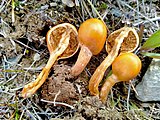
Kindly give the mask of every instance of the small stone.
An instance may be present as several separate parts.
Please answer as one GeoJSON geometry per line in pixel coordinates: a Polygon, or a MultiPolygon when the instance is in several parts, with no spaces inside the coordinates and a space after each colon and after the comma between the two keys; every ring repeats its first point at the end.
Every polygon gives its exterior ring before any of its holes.
{"type": "Polygon", "coordinates": [[[150,101],[160,101],[160,91],[159,93],[160,89],[160,59],[153,59],[147,71],[142,79],[142,81],[136,86],[136,90],[138,94],[138,95],[135,97],[141,101],[145,102],[150,101]]]}
{"type": "Polygon", "coordinates": [[[75,5],[73,1],[71,0],[62,0],[62,3],[68,6],[69,7],[73,7],[75,5]]]}
{"type": "Polygon", "coordinates": [[[51,5],[49,6],[54,7],[58,5],[56,4],[58,3],[54,2],[49,4],[51,5]]]}
{"type": "Polygon", "coordinates": [[[43,5],[45,6],[41,6],[41,10],[44,10],[49,8],[49,5],[43,5]]]}

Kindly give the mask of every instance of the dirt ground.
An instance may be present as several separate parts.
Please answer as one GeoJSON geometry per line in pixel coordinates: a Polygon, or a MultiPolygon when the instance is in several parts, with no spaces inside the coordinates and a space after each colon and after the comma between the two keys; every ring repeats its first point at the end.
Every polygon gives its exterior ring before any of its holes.
{"type": "MultiPolygon", "coordinates": [[[[123,3],[123,1],[101,0],[100,1],[92,0],[92,4],[87,0],[39,0],[30,0],[30,2],[23,0],[5,0],[1,0],[0,7],[0,119],[13,119],[20,120],[18,119],[49,120],[47,119],[56,120],[60,119],[69,120],[105,120],[109,119],[114,120],[122,120],[126,119],[135,120],[143,119],[150,120],[160,118],[160,104],[157,102],[143,103],[135,98],[135,93],[134,88],[131,87],[131,83],[117,83],[112,89],[105,104],[100,101],[98,97],[91,96],[88,89],[88,83],[93,73],[107,55],[105,48],[97,55],[92,57],[91,60],[85,69],[79,76],[75,77],[71,76],[69,71],[76,61],[79,51],[75,55],[70,58],[58,61],[54,64],[47,80],[37,92],[31,97],[25,99],[21,97],[21,92],[24,86],[29,82],[34,81],[45,65],[50,55],[46,43],[46,34],[49,29],[54,26],[65,22],[73,24],[78,29],[80,24],[87,19],[92,17],[99,18],[98,13],[101,15],[108,28],[109,32],[108,34],[124,26],[134,26],[138,33],[143,22],[144,25],[144,30],[141,42],[139,46],[140,47],[146,39],[158,29],[159,21],[157,20],[151,22],[147,20],[155,17],[156,16],[160,16],[160,2],[156,1],[141,1],[131,0],[123,3]]],[[[148,67],[151,61],[151,58],[141,55],[139,50],[135,53],[142,59],[142,69],[139,75],[132,81],[132,85],[135,86],[140,82],[148,67]]],[[[104,79],[105,80],[110,70],[109,69],[105,72],[104,79]]],[[[157,50],[159,53],[159,48],[157,50]]]]}

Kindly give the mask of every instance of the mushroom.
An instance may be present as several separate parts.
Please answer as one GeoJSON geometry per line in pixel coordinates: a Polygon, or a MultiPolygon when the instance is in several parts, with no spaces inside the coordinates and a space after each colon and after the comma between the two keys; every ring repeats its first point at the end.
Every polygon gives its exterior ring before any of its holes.
{"type": "Polygon", "coordinates": [[[103,103],[105,102],[109,92],[112,87],[115,83],[123,81],[127,81],[131,80],[136,77],[139,73],[141,69],[142,64],[141,61],[138,56],[132,53],[123,53],[121,54],[116,58],[112,64],[112,75],[108,77],[104,84],[103,85],[100,92],[100,98],[103,103]]]}
{"type": "Polygon", "coordinates": [[[79,29],[78,32],[78,39],[80,43],[81,49],[77,60],[75,64],[71,69],[71,74],[75,76],[79,75],[84,69],[90,60],[92,56],[93,55],[97,55],[102,49],[104,45],[106,38],[107,34],[107,30],[106,26],[103,21],[100,20],[95,18],[92,18],[87,20],[81,24],[79,29]]]}
{"type": "Polygon", "coordinates": [[[64,24],[60,24],[56,26],[55,26],[48,31],[47,34],[46,38],[47,44],[48,49],[50,53],[50,56],[48,61],[46,65],[43,69],[41,73],[39,75],[36,80],[24,86],[23,90],[22,91],[22,97],[28,97],[35,93],[41,86],[45,81],[49,74],[51,68],[55,62],[56,60],[68,58],[74,55],[77,51],[79,47],[79,43],[77,39],[78,32],[77,32],[76,28],[72,25],[68,23],[62,23],[64,24]]]}
{"type": "Polygon", "coordinates": [[[108,55],[104,60],[99,66],[94,73],[91,78],[89,82],[89,90],[91,94],[91,95],[95,95],[99,96],[99,92],[98,88],[99,84],[101,81],[107,68],[109,67],[118,55],[119,51],[121,53],[129,52],[133,52],[137,47],[139,43],[139,38],[137,32],[136,33],[135,29],[128,27],[124,27],[120,29],[116,31],[115,31],[109,35],[108,40],[106,42],[106,50],[108,51],[108,55]]]}

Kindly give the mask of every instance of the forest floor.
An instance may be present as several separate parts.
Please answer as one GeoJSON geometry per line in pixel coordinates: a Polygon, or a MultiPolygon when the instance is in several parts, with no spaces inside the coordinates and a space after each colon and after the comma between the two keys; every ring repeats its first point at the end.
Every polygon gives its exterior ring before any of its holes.
{"type": "MultiPolygon", "coordinates": [[[[46,43],[46,35],[48,30],[55,25],[66,22],[74,25],[78,29],[82,22],[90,18],[97,18],[101,17],[109,29],[108,34],[124,26],[134,27],[138,33],[144,33],[140,36],[142,37],[139,47],[140,48],[149,36],[150,36],[160,28],[158,16],[160,16],[160,2],[157,0],[144,0],[140,1],[136,0],[123,1],[119,0],[91,0],[75,0],[74,2],[71,0],[29,0],[31,1],[23,0],[1,0],[0,5],[0,119],[10,119],[20,120],[24,119],[43,120],[53,119],[78,120],[105,120],[109,119],[116,120],[122,120],[126,119],[135,120],[145,120],[160,119],[160,104],[157,102],[142,102],[137,99],[136,100],[134,87],[141,81],[152,59],[141,54],[139,49],[135,52],[142,59],[142,68],[140,73],[131,83],[117,83],[112,89],[105,104],[100,101],[98,97],[91,96],[88,89],[88,83],[93,73],[107,55],[105,48],[104,48],[99,55],[93,56],[85,69],[79,76],[75,77],[71,76],[68,71],[74,64],[78,56],[78,51],[72,58],[57,61],[53,66],[47,80],[37,92],[32,96],[28,98],[24,98],[21,96],[21,92],[24,86],[28,83],[35,80],[38,75],[46,64],[50,55],[46,43]]],[[[109,69],[104,76],[104,81],[108,74],[109,69]]]]}

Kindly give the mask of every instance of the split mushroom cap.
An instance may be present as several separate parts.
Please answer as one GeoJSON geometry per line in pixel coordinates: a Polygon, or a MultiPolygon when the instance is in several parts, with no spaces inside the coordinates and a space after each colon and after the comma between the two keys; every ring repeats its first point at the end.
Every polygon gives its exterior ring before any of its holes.
{"type": "Polygon", "coordinates": [[[141,61],[138,56],[132,53],[123,53],[117,57],[112,64],[112,75],[108,77],[104,84],[103,85],[100,92],[100,100],[101,98],[102,102],[105,102],[109,92],[113,85],[118,82],[127,81],[131,80],[136,77],[139,73],[141,69],[142,65],[141,61]]]}
{"type": "Polygon", "coordinates": [[[54,52],[57,48],[58,50],[58,45],[61,43],[60,38],[62,37],[66,39],[68,36],[67,34],[69,33],[69,39],[70,37],[69,43],[67,47],[64,51],[58,58],[59,59],[65,59],[71,57],[78,51],[79,47],[79,42],[77,38],[78,34],[77,29],[72,24],[68,23],[63,23],[61,24],[60,24],[50,29],[47,33],[46,37],[48,49],[50,53],[54,52]]]}
{"type": "Polygon", "coordinates": [[[122,41],[121,46],[119,52],[121,53],[132,52],[138,47],[139,43],[139,37],[135,29],[128,27],[124,27],[120,29],[115,31],[116,32],[111,33],[108,38],[106,42],[106,47],[105,45],[107,53],[110,53],[115,43],[115,39],[119,36],[121,32],[127,29],[130,31],[128,36],[124,38],[123,43],[122,41]]]}
{"type": "Polygon", "coordinates": [[[71,69],[71,74],[75,76],[79,75],[84,69],[90,60],[92,56],[93,55],[97,55],[102,49],[106,40],[107,34],[107,30],[106,26],[103,21],[100,20],[95,18],[92,18],[85,21],[81,24],[79,29],[78,32],[78,39],[80,43],[81,49],[77,60],[75,64],[71,69]]]}
{"type": "Polygon", "coordinates": [[[62,23],[64,24],[60,24],[56,26],[55,26],[48,31],[47,34],[46,38],[47,42],[47,46],[49,50],[50,54],[49,60],[48,61],[46,65],[43,69],[41,73],[39,75],[36,80],[24,86],[23,90],[22,91],[22,97],[28,97],[34,94],[41,86],[44,83],[48,76],[51,68],[55,62],[56,60],[61,59],[67,58],[73,56],[77,51],[79,47],[79,43],[77,39],[78,33],[75,27],[72,25],[68,23],[62,23]]]}
{"type": "MultiPolygon", "coordinates": [[[[98,88],[99,84],[103,78],[104,74],[106,70],[112,63],[118,55],[119,52],[122,52],[122,53],[134,51],[137,47],[139,43],[139,38],[137,33],[134,28],[126,27],[124,27],[120,29],[115,31],[109,35],[108,40],[113,42],[110,43],[114,43],[114,44],[109,52],[107,57],[104,60],[99,66],[94,73],[91,78],[89,82],[89,89],[91,94],[99,96],[99,90],[98,88]],[[123,42],[124,40],[124,44],[123,42]],[[121,48],[121,51],[120,50],[121,48]]],[[[107,46],[110,46],[108,45],[110,44],[106,43],[107,46]]],[[[108,47],[107,48],[108,50],[108,47]]]]}

